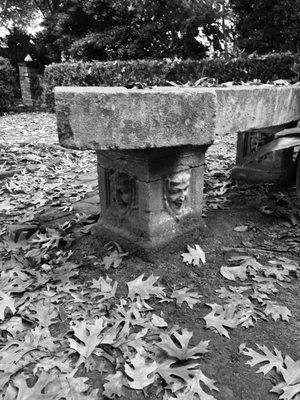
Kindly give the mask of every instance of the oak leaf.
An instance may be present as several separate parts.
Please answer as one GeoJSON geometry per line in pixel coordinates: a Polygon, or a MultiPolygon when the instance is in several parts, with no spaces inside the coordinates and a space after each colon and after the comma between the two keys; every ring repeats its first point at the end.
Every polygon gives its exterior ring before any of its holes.
{"type": "Polygon", "coordinates": [[[74,335],[83,343],[80,343],[71,338],[69,338],[70,347],[78,352],[82,357],[87,358],[94,352],[96,348],[99,344],[101,340],[99,336],[106,327],[107,323],[106,318],[102,317],[96,319],[94,324],[89,324],[85,321],[80,322],[76,322],[74,328],[74,335]]]}
{"type": "Polygon", "coordinates": [[[201,370],[198,370],[195,374],[188,382],[188,384],[186,388],[183,392],[183,393],[178,394],[177,397],[180,400],[193,400],[197,398],[201,399],[202,400],[217,400],[212,396],[208,394],[203,390],[201,386],[201,382],[210,390],[214,390],[218,391],[217,387],[214,384],[215,382],[204,375],[201,370]]]}
{"type": "Polygon", "coordinates": [[[165,297],[164,288],[161,286],[154,286],[160,277],[152,275],[144,280],[144,273],[137,278],[133,281],[127,282],[128,290],[128,297],[132,300],[134,300],[135,296],[139,296],[142,300],[146,300],[150,298],[150,296],[155,296],[161,298],[165,297]]]}
{"type": "Polygon", "coordinates": [[[14,300],[10,295],[9,293],[5,293],[1,291],[0,292],[0,320],[4,320],[5,318],[5,313],[8,309],[13,314],[16,312],[14,300]]]}
{"type": "Polygon", "coordinates": [[[194,334],[186,329],[182,329],[182,333],[176,332],[178,331],[173,332],[174,339],[167,334],[160,334],[161,342],[155,344],[160,348],[166,352],[169,357],[175,358],[179,360],[184,360],[195,359],[199,357],[199,355],[208,352],[207,348],[210,341],[201,341],[195,346],[189,348],[189,342],[193,335],[194,334]]]}
{"type": "Polygon", "coordinates": [[[223,306],[216,304],[205,304],[213,309],[212,311],[203,318],[206,322],[206,327],[213,330],[218,332],[219,334],[230,338],[229,334],[226,328],[234,328],[238,326],[239,322],[238,317],[234,315],[235,307],[223,306]]]}
{"type": "Polygon", "coordinates": [[[254,350],[250,348],[244,347],[241,351],[241,353],[247,356],[253,358],[245,363],[252,367],[258,364],[267,363],[258,369],[257,373],[262,373],[265,375],[270,372],[274,367],[278,373],[282,371],[283,365],[284,359],[283,361],[282,353],[274,347],[274,354],[264,345],[260,345],[256,344],[259,349],[263,354],[259,353],[254,350]]]}
{"type": "Polygon", "coordinates": [[[128,336],[124,335],[120,335],[120,336],[114,345],[114,347],[120,349],[118,350],[122,351],[124,357],[131,358],[132,356],[132,351],[135,351],[141,354],[146,354],[146,349],[148,345],[148,344],[145,339],[145,335],[146,336],[148,332],[148,328],[145,328],[140,331],[136,333],[130,333],[128,336]]]}
{"type": "Polygon", "coordinates": [[[263,269],[264,268],[254,257],[246,256],[238,256],[234,257],[230,257],[229,261],[237,263],[238,261],[239,265],[231,267],[227,267],[223,266],[221,267],[220,272],[226,279],[234,281],[238,278],[243,281],[247,279],[247,272],[251,275],[255,274],[255,272],[263,269]]]}
{"type": "Polygon", "coordinates": [[[156,372],[160,375],[163,380],[168,384],[172,391],[175,391],[185,386],[185,383],[189,381],[191,376],[195,374],[199,365],[198,363],[191,363],[178,365],[177,360],[166,360],[158,364],[156,372]],[[181,383],[184,382],[184,385],[181,383]],[[180,386],[177,385],[180,384],[180,386]]]}
{"type": "Polygon", "coordinates": [[[264,305],[266,305],[264,312],[267,315],[271,315],[272,319],[275,321],[276,321],[281,318],[284,321],[288,322],[290,317],[291,317],[291,313],[289,309],[285,306],[283,306],[279,305],[274,302],[270,301],[266,301],[264,305]]]}
{"type": "Polygon", "coordinates": [[[57,380],[53,375],[43,371],[39,377],[37,381],[30,389],[27,385],[25,377],[21,375],[14,379],[14,384],[18,389],[18,395],[16,399],[17,400],[53,400],[57,399],[57,391],[52,391],[48,392],[47,387],[52,386],[53,382],[57,380]]]}
{"type": "Polygon", "coordinates": [[[202,296],[196,292],[190,291],[191,289],[185,287],[183,288],[174,290],[172,294],[171,293],[171,298],[175,299],[176,302],[178,306],[181,306],[185,301],[188,305],[192,310],[194,305],[198,303],[201,300],[199,300],[202,296]]]}
{"type": "Polygon", "coordinates": [[[128,377],[132,379],[132,381],[128,381],[128,386],[136,390],[140,390],[146,387],[154,382],[155,378],[155,372],[157,368],[157,365],[155,361],[146,364],[146,359],[138,353],[137,353],[131,361],[131,366],[127,363],[125,363],[125,372],[128,377]]]}
{"type": "Polygon", "coordinates": [[[117,287],[119,282],[115,282],[112,286],[112,279],[110,279],[107,275],[106,279],[100,276],[98,280],[93,279],[93,283],[91,287],[91,288],[96,289],[98,289],[96,296],[101,296],[101,299],[97,302],[103,302],[106,300],[115,296],[117,287]]]}
{"type": "Polygon", "coordinates": [[[204,252],[198,244],[196,244],[195,247],[195,249],[188,245],[187,244],[187,248],[188,252],[186,253],[181,254],[181,255],[183,258],[183,262],[187,264],[192,264],[195,266],[199,266],[201,259],[201,261],[204,265],[206,261],[205,253],[204,252]]]}
{"type": "Polygon", "coordinates": [[[113,268],[118,268],[121,264],[123,260],[123,258],[129,254],[128,252],[122,252],[122,250],[119,245],[117,248],[111,251],[109,255],[104,256],[102,261],[101,265],[103,265],[106,270],[112,267],[113,268]]]}
{"type": "Polygon", "coordinates": [[[33,304],[30,304],[29,309],[34,312],[33,318],[38,321],[38,324],[43,327],[48,327],[56,321],[52,321],[58,317],[58,312],[56,307],[52,304],[50,300],[46,299],[43,299],[33,304]]]}
{"type": "Polygon", "coordinates": [[[105,377],[105,380],[109,381],[103,385],[104,387],[103,395],[109,398],[114,399],[116,395],[117,396],[120,397],[124,395],[122,388],[123,385],[127,385],[127,380],[120,370],[119,372],[118,370],[115,374],[110,374],[105,377]]]}
{"type": "Polygon", "coordinates": [[[159,328],[163,328],[168,326],[167,322],[161,317],[153,313],[151,317],[151,321],[154,326],[159,328]]]}
{"type": "Polygon", "coordinates": [[[84,377],[74,377],[72,373],[67,374],[60,374],[59,379],[60,389],[59,396],[66,399],[75,400],[89,400],[96,399],[93,394],[87,397],[83,394],[89,389],[89,385],[87,384],[88,378],[84,377]]]}

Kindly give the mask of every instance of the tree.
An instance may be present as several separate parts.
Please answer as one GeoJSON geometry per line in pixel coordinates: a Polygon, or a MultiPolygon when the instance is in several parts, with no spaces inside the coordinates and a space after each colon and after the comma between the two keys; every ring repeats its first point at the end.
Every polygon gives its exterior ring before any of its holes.
{"type": "MultiPolygon", "coordinates": [[[[47,43],[47,50],[42,42],[36,45],[36,39],[26,31],[29,25],[34,21],[41,18],[47,19],[52,17],[58,12],[64,0],[0,0],[0,28],[7,30],[7,36],[1,39],[1,53],[10,59],[14,65],[18,62],[24,59],[23,55],[29,53],[36,59],[43,63],[49,63],[51,60],[56,61],[60,61],[58,46],[53,46],[53,50],[50,51],[51,45],[51,41],[47,43]]],[[[44,37],[40,33],[39,36],[44,37]]],[[[52,39],[55,40],[54,36],[52,39]]]]}
{"type": "Polygon", "coordinates": [[[21,29],[14,27],[7,36],[3,39],[3,43],[4,47],[0,48],[1,55],[9,59],[12,65],[16,67],[19,62],[23,61],[27,54],[31,54],[32,56],[35,51],[33,42],[31,36],[21,29]]]}
{"type": "Polygon", "coordinates": [[[216,46],[223,37],[216,22],[218,15],[217,11],[206,0],[65,0],[60,6],[57,12],[45,18],[45,25],[44,42],[49,42],[47,35],[52,35],[52,41],[65,55],[78,59],[89,60],[94,59],[101,60],[124,59],[177,57],[186,58],[202,58],[205,54],[206,47],[198,40],[199,28],[213,40],[216,46]]]}
{"type": "Polygon", "coordinates": [[[298,52],[300,45],[300,0],[230,0],[231,5],[237,17],[236,31],[238,35],[237,42],[240,48],[245,49],[246,53],[251,53],[255,51],[258,53],[265,53],[275,51],[287,51],[298,52]]]}

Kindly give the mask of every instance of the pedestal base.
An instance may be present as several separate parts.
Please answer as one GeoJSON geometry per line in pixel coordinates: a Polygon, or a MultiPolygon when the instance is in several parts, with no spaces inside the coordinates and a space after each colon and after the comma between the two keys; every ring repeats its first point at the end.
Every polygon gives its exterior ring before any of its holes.
{"type": "Polygon", "coordinates": [[[93,228],[92,233],[101,240],[104,244],[113,241],[117,242],[123,249],[129,252],[149,261],[152,261],[160,257],[162,253],[166,250],[170,252],[177,250],[183,244],[189,244],[194,241],[197,241],[199,236],[206,229],[206,225],[201,215],[199,215],[189,220],[188,225],[176,230],[176,234],[172,235],[173,236],[167,234],[164,238],[162,237],[156,240],[155,238],[149,239],[141,237],[124,230],[120,227],[105,224],[105,222],[100,220],[93,228]]]}
{"type": "Polygon", "coordinates": [[[288,180],[292,173],[293,169],[293,149],[286,149],[270,153],[264,156],[261,160],[252,162],[248,164],[244,165],[244,162],[247,157],[257,151],[260,147],[269,142],[273,139],[275,133],[292,126],[287,124],[283,125],[245,132],[239,132],[238,135],[236,165],[232,170],[232,180],[241,180],[253,183],[265,183],[284,182],[288,180]]]}
{"type": "Polygon", "coordinates": [[[184,146],[167,148],[143,150],[119,151],[98,151],[98,169],[101,212],[101,217],[96,230],[98,236],[107,241],[113,240],[123,245],[125,249],[136,250],[146,255],[164,247],[173,240],[196,230],[204,225],[202,219],[204,160],[206,146],[184,146]]]}

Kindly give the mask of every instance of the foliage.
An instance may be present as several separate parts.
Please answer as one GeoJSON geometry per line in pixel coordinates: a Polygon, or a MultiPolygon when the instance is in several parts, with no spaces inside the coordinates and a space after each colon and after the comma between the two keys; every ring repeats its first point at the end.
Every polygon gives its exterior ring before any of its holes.
{"type": "Polygon", "coordinates": [[[0,47],[0,54],[9,59],[13,66],[16,68],[18,63],[23,61],[27,54],[30,54],[31,58],[41,64],[49,63],[49,57],[45,53],[46,49],[40,46],[38,48],[35,44],[35,40],[33,36],[29,34],[23,29],[15,26],[10,30],[9,34],[5,36],[2,40],[2,47],[0,47]]]}
{"type": "Polygon", "coordinates": [[[17,89],[17,81],[16,74],[14,69],[8,60],[0,56],[0,112],[4,111],[8,109],[12,106],[17,97],[18,92],[17,89]]]}
{"type": "Polygon", "coordinates": [[[228,81],[243,82],[259,79],[264,83],[278,79],[279,77],[287,79],[295,77],[295,75],[290,69],[293,64],[294,59],[292,55],[288,54],[282,55],[271,55],[264,58],[244,59],[246,58],[234,59],[226,61],[221,59],[209,60],[151,60],[92,62],[85,62],[52,64],[46,67],[44,84],[46,104],[50,111],[54,109],[54,97],[52,91],[55,86],[124,86],[129,87],[138,82],[151,86],[155,85],[160,86],[170,85],[169,81],[178,82],[195,82],[202,77],[207,77],[214,78],[219,84],[228,81]]]}
{"type": "Polygon", "coordinates": [[[5,28],[9,31],[14,27],[23,29],[27,27],[28,24],[38,16],[42,15],[45,17],[52,14],[56,12],[62,0],[5,0],[1,2],[0,9],[0,22],[1,26],[5,28]]]}
{"type": "Polygon", "coordinates": [[[0,9],[0,25],[5,28],[9,30],[13,27],[19,27],[24,28],[28,24],[32,17],[35,12],[36,8],[33,0],[7,0],[1,2],[0,9]]]}
{"type": "Polygon", "coordinates": [[[66,57],[71,57],[80,60],[122,60],[148,58],[178,57],[185,58],[202,58],[205,54],[206,47],[196,39],[200,28],[208,35],[213,37],[213,42],[218,43],[218,39],[221,35],[216,22],[218,13],[211,4],[202,0],[183,1],[179,0],[115,0],[111,1],[105,0],[69,0],[62,2],[57,12],[46,18],[44,23],[45,29],[44,39],[50,43],[47,38],[48,34],[52,36],[52,41],[66,57]]]}
{"type": "Polygon", "coordinates": [[[300,11],[300,0],[250,0],[246,1],[242,0],[230,0],[233,10],[237,17],[236,29],[237,37],[237,45],[248,53],[256,52],[262,54],[273,51],[287,51],[298,52],[300,45],[299,39],[300,35],[299,15],[300,11]]]}

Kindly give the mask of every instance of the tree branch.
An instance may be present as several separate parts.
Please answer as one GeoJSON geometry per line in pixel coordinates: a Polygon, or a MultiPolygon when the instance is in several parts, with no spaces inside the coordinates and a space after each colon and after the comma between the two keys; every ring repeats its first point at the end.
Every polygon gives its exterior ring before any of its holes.
{"type": "Polygon", "coordinates": [[[50,1],[51,0],[47,0],[48,7],[50,11],[51,14],[53,14],[53,6],[50,1]]]}
{"type": "Polygon", "coordinates": [[[36,6],[40,11],[42,13],[43,17],[46,17],[46,15],[40,4],[37,0],[34,0],[34,2],[36,6]]]}
{"type": "Polygon", "coordinates": [[[6,11],[7,5],[8,0],[4,0],[3,11],[4,13],[6,11]]]}

